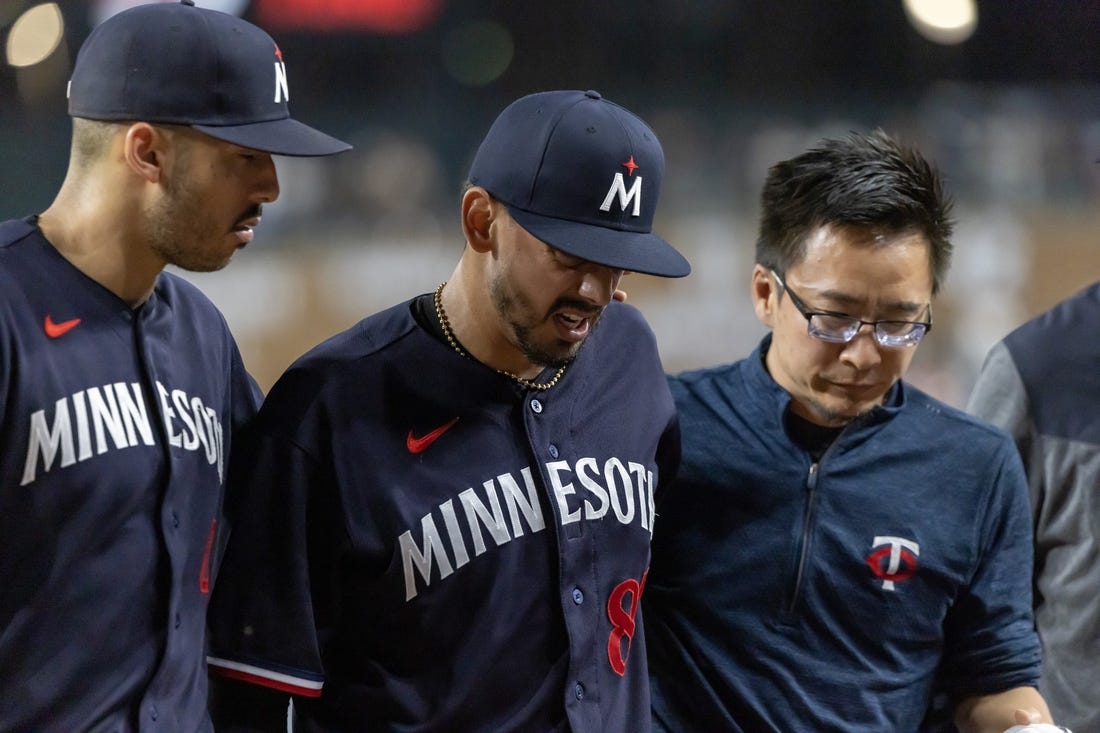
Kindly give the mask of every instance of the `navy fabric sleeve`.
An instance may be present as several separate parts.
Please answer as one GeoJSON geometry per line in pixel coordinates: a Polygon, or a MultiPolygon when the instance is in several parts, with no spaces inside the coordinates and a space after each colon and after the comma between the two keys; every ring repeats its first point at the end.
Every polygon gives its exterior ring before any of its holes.
{"type": "Polygon", "coordinates": [[[231,359],[231,385],[232,393],[231,416],[231,424],[235,433],[239,431],[253,420],[263,400],[263,395],[257,383],[247,371],[238,347],[235,342],[232,342],[233,351],[231,359]]]}
{"type": "Polygon", "coordinates": [[[678,472],[681,459],[681,436],[678,418],[675,414],[662,435],[657,447],[656,460],[659,470],[657,486],[657,492],[662,492],[668,489],[675,479],[678,472]]]}
{"type": "Polygon", "coordinates": [[[211,603],[211,672],[306,696],[318,696],[323,676],[317,630],[325,623],[314,611],[328,609],[326,574],[332,572],[333,556],[326,551],[342,533],[329,522],[333,515],[322,492],[313,490],[317,486],[332,487],[333,483],[318,476],[317,462],[300,446],[283,435],[273,435],[267,428],[272,417],[265,408],[254,429],[247,431],[232,463],[226,512],[231,526],[229,544],[211,603]],[[311,577],[314,568],[322,573],[315,583],[311,577]]]}
{"type": "Polygon", "coordinates": [[[210,681],[210,712],[217,733],[286,733],[287,727],[288,695],[268,688],[220,676],[213,676],[210,681]]]}
{"type": "Polygon", "coordinates": [[[1021,686],[1036,686],[1039,675],[1040,650],[1032,616],[1032,583],[1033,549],[1031,520],[1026,483],[1021,462],[1007,437],[996,457],[997,464],[991,467],[992,481],[985,506],[974,508],[983,514],[980,537],[973,538],[978,555],[976,569],[968,586],[960,593],[947,617],[943,672],[946,687],[957,701],[969,696],[990,694],[1021,686]]]}
{"type": "Polygon", "coordinates": [[[239,448],[239,442],[254,419],[263,401],[263,394],[258,385],[245,366],[237,344],[230,336],[230,386],[227,409],[229,429],[232,435],[228,461],[226,491],[222,503],[222,508],[217,518],[208,567],[209,575],[212,584],[216,579],[228,540],[229,529],[224,510],[225,503],[231,499],[232,495],[228,489],[228,476],[232,469],[232,456],[239,448]]]}

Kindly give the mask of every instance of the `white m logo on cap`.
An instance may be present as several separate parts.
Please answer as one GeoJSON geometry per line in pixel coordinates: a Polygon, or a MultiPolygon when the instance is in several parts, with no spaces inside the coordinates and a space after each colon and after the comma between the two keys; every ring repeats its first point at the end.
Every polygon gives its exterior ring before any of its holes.
{"type": "Polygon", "coordinates": [[[288,80],[284,61],[277,61],[274,63],[275,69],[275,91],[274,102],[279,103],[284,100],[289,100],[288,80]]]}
{"type": "Polygon", "coordinates": [[[618,171],[600,208],[603,211],[610,211],[612,200],[617,196],[621,210],[626,211],[629,204],[633,200],[632,216],[640,216],[642,176],[636,177],[631,188],[627,191],[623,174],[618,171]]]}

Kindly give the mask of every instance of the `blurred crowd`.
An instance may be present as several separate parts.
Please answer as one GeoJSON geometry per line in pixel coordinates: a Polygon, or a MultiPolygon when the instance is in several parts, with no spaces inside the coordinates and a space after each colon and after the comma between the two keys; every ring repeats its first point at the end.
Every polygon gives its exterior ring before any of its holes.
{"type": "MultiPolygon", "coordinates": [[[[406,36],[286,33],[282,48],[291,62],[292,108],[356,145],[336,161],[278,158],[283,196],[266,210],[256,241],[228,272],[191,276],[223,308],[260,383],[266,389],[295,355],[414,287],[428,292],[444,277],[447,259],[458,250],[456,201],[477,141],[494,114],[509,98],[541,88],[595,88],[649,119],[665,145],[668,169],[656,228],[692,258],[695,273],[683,283],[628,277],[626,288],[654,325],[668,371],[712,364],[746,353],[762,333],[745,308],[759,186],[771,164],[826,136],[880,128],[918,147],[939,164],[956,199],[959,223],[955,264],[941,297],[934,328],[911,373],[913,381],[951,404],[964,405],[983,353],[1012,327],[1090,282],[1100,271],[1095,235],[1100,215],[1100,89],[1080,60],[1080,40],[1100,13],[1021,2],[1012,13],[982,16],[976,36],[961,50],[917,41],[892,4],[865,3],[864,13],[803,9],[780,20],[749,4],[693,3],[688,9],[655,2],[624,24],[611,3],[607,8],[476,7],[442,3],[430,28],[406,36]],[[852,40],[828,49],[801,35],[811,25],[852,40]],[[743,25],[768,21],[774,31],[767,44],[743,25]],[[1006,45],[1002,38],[1027,24],[1035,31],[1006,45]],[[570,25],[582,12],[592,16],[584,27],[570,25]],[[479,68],[499,75],[476,79],[479,68]]],[[[0,215],[6,218],[42,209],[64,170],[69,130],[61,90],[71,56],[64,47],[36,69],[0,69],[0,215]]],[[[86,30],[76,27],[68,45],[74,50],[86,30]]]]}
{"type": "MultiPolygon", "coordinates": [[[[911,380],[952,405],[964,405],[981,360],[988,348],[1011,328],[1089,282],[1100,272],[1100,250],[1095,245],[1100,174],[1100,126],[1088,112],[1100,99],[1092,89],[983,91],[953,87],[934,90],[911,106],[883,113],[853,107],[850,115],[811,109],[717,115],[713,109],[658,104],[645,112],[665,143],[668,171],[657,228],[687,254],[696,266],[691,277],[675,283],[636,275],[624,281],[633,302],[643,308],[654,327],[669,372],[712,364],[746,353],[763,333],[745,306],[755,233],[756,194],[770,161],[784,159],[819,138],[879,126],[919,146],[941,165],[956,201],[959,222],[955,264],[941,296],[933,331],[913,368],[911,380]]],[[[370,126],[351,137],[357,149],[327,166],[310,159],[277,159],[285,195],[267,210],[256,241],[227,272],[189,276],[223,308],[261,385],[266,387],[302,350],[416,287],[428,292],[446,275],[448,259],[458,251],[456,202],[473,141],[450,140],[444,146],[407,130],[370,126]]]]}

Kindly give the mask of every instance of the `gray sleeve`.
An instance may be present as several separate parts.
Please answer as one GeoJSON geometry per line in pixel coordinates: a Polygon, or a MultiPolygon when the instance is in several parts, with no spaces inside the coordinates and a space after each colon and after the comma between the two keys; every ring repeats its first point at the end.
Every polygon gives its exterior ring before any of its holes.
{"type": "MultiPolygon", "coordinates": [[[[987,355],[970,396],[967,406],[968,412],[1008,431],[1013,437],[1019,449],[1021,440],[1026,437],[1031,422],[1026,391],[1018,370],[1010,352],[1003,341],[997,343],[987,355]]],[[[1021,449],[1022,456],[1027,454],[1021,449]]]]}
{"type": "Polygon", "coordinates": [[[1022,460],[1028,480],[1033,516],[1037,516],[1043,493],[1043,476],[1042,457],[1036,455],[1035,426],[1027,391],[1015,362],[1006,344],[1002,341],[996,344],[987,355],[970,396],[966,410],[972,414],[1010,433],[1022,460]]]}
{"type": "Polygon", "coordinates": [[[1100,708],[1097,704],[1097,642],[1100,638],[1100,614],[1096,613],[1096,590],[1100,585],[1100,449],[1095,432],[1081,431],[1081,426],[1094,427],[1096,394],[1066,376],[1081,370],[1095,370],[1095,345],[1086,350],[1057,349],[1045,350],[1022,338],[1022,348],[1040,348],[1036,353],[1020,353],[1020,359],[1031,359],[1034,376],[1025,385],[1015,360],[1003,342],[996,345],[987,356],[968,404],[968,411],[1011,432],[1026,468],[1035,530],[1035,619],[1043,642],[1043,670],[1039,688],[1059,720],[1078,730],[1100,731],[1100,708]]]}

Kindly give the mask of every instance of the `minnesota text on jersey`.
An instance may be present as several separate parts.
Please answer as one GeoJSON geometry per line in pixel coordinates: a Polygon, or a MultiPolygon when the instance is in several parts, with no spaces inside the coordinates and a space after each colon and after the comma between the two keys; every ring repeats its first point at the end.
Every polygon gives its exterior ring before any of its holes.
{"type": "MultiPolygon", "coordinates": [[[[584,457],[577,461],[575,469],[565,460],[545,464],[555,499],[559,507],[562,525],[604,519],[610,510],[616,520],[625,525],[637,521],[652,534],[654,511],[654,473],[640,463],[610,457],[601,468],[596,458],[584,457]],[[584,498],[581,505],[576,485],[569,479],[571,474],[591,498],[584,498]]],[[[473,488],[466,489],[457,496],[473,546],[475,557],[483,554],[486,550],[482,527],[499,547],[525,534],[521,513],[531,533],[545,529],[545,520],[539,503],[538,491],[529,466],[520,470],[524,489],[512,474],[506,473],[482,483],[488,505],[473,488]],[[507,522],[501,504],[502,496],[507,510],[507,522]]],[[[417,575],[426,585],[431,585],[433,565],[438,565],[440,581],[470,561],[470,553],[463,536],[453,499],[448,499],[436,508],[446,530],[447,546],[436,522],[435,512],[424,515],[420,522],[420,543],[415,540],[411,529],[403,532],[398,538],[403,563],[407,601],[417,597],[417,575]],[[449,545],[454,560],[446,553],[449,545]]]]}
{"type": "MultiPolygon", "coordinates": [[[[114,449],[120,450],[140,445],[155,446],[154,432],[146,407],[147,401],[140,383],[117,382],[99,387],[89,387],[57,400],[53,407],[53,419],[49,421],[46,409],[37,410],[30,415],[27,433],[27,449],[21,485],[26,485],[36,480],[40,457],[43,472],[50,472],[60,452],[57,468],[64,468],[114,449]]],[[[192,451],[202,449],[209,464],[217,466],[219,480],[224,477],[223,427],[218,412],[205,405],[200,397],[191,397],[181,389],[170,390],[158,381],[156,385],[164,415],[165,429],[170,445],[192,451]]]]}

